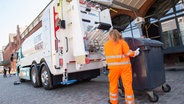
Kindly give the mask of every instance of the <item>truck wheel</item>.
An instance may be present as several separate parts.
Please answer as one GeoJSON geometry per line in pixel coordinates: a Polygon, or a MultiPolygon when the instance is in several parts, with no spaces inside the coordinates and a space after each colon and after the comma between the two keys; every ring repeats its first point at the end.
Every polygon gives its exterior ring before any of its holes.
{"type": "Polygon", "coordinates": [[[43,87],[47,90],[49,90],[53,88],[52,82],[51,79],[51,75],[49,70],[47,66],[44,65],[42,68],[41,73],[41,80],[43,87]]]}
{"type": "Polygon", "coordinates": [[[32,68],[31,66],[31,80],[34,87],[40,87],[41,85],[41,81],[39,80],[41,80],[38,73],[36,66],[35,64],[32,68]]]}

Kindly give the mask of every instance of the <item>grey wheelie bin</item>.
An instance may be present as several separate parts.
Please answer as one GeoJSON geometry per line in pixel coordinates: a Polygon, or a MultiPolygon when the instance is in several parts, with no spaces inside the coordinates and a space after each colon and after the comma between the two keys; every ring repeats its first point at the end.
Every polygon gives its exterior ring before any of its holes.
{"type": "MultiPolygon", "coordinates": [[[[163,43],[159,42],[159,41],[147,39],[139,38],[125,38],[125,40],[128,44],[131,50],[135,50],[138,48],[140,48],[140,53],[137,57],[133,58],[131,58],[131,61],[133,73],[133,89],[136,90],[141,91],[145,91],[148,95],[150,101],[153,102],[157,102],[159,98],[158,95],[152,90],[160,86],[162,86],[162,90],[165,92],[169,92],[171,89],[171,87],[167,84],[166,83],[164,66],[163,57],[163,43]]],[[[122,86],[121,80],[120,82],[119,80],[119,85],[122,86]]]]}

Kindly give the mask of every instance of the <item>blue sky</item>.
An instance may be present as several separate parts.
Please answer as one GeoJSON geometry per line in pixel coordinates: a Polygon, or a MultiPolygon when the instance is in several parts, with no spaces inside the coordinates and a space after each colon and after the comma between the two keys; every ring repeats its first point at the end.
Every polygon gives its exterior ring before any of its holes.
{"type": "Polygon", "coordinates": [[[4,46],[8,44],[9,38],[9,33],[16,33],[16,27],[17,25],[24,26],[29,25],[35,18],[45,7],[51,0],[0,0],[0,50],[2,50],[2,46],[4,46]]]}

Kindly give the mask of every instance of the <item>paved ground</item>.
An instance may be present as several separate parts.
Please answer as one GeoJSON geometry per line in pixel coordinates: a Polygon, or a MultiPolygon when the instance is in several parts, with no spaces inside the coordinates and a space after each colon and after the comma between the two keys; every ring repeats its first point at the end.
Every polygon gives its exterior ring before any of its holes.
{"type": "MultiPolygon", "coordinates": [[[[54,89],[49,91],[45,90],[41,87],[42,88],[33,88],[31,84],[31,82],[25,82],[19,85],[13,85],[13,83],[16,79],[16,77],[14,76],[5,78],[4,79],[2,75],[0,75],[0,104],[109,104],[107,103],[108,97],[108,84],[107,77],[103,75],[88,82],[77,83],[72,85],[66,86],[58,86],[54,89]]],[[[146,94],[142,92],[135,92],[136,102],[136,104],[184,104],[184,69],[182,70],[172,70],[166,71],[166,82],[171,86],[172,90],[168,93],[164,93],[161,88],[161,87],[156,88],[155,91],[159,96],[159,101],[156,103],[150,103],[146,94]]],[[[124,102],[124,98],[120,97],[119,98],[119,104],[125,104],[124,102]]]]}

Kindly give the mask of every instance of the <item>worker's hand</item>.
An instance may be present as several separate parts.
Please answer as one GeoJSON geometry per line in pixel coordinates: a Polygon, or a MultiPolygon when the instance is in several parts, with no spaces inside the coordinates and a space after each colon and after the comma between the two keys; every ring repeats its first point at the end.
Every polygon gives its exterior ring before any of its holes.
{"type": "Polygon", "coordinates": [[[135,53],[134,57],[138,56],[140,54],[140,50],[139,52],[140,48],[138,48],[134,51],[135,53]]]}

